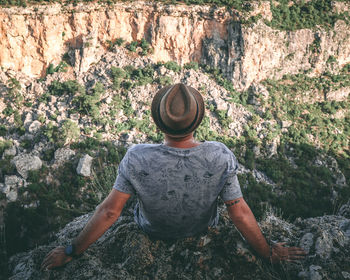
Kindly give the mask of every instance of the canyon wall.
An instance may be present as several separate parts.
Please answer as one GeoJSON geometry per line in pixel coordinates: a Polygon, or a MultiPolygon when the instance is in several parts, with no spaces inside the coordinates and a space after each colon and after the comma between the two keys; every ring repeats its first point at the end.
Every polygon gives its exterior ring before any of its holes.
{"type": "MultiPolygon", "coordinates": [[[[153,62],[174,60],[181,64],[194,61],[221,69],[238,90],[246,89],[251,84],[267,78],[278,78],[285,74],[293,74],[303,70],[316,75],[328,70],[335,70],[350,62],[350,30],[344,21],[339,20],[331,31],[318,28],[314,30],[305,29],[294,31],[274,30],[264,23],[272,18],[269,2],[256,2],[250,15],[261,15],[262,19],[252,24],[242,24],[241,20],[244,16],[233,10],[206,6],[169,5],[144,2],[118,3],[111,6],[98,4],[79,4],[75,6],[64,6],[57,4],[49,6],[32,6],[28,8],[2,8],[0,12],[0,64],[2,68],[21,72],[30,77],[42,77],[50,63],[57,65],[65,53],[69,53],[73,59],[75,74],[78,76],[87,71],[91,64],[97,62],[108,46],[107,41],[122,38],[129,42],[144,38],[153,46],[153,53],[149,55],[153,62]]],[[[350,9],[343,2],[340,7],[335,1],[334,9],[350,9]]]]}

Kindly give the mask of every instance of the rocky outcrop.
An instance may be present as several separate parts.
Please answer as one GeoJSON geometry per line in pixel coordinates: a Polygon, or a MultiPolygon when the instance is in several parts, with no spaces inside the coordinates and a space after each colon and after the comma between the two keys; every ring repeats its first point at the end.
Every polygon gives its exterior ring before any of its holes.
{"type": "Polygon", "coordinates": [[[210,229],[208,233],[198,236],[175,241],[168,241],[152,240],[136,226],[132,217],[132,208],[129,208],[109,230],[78,259],[72,261],[63,268],[51,271],[39,271],[40,264],[44,257],[54,246],[69,244],[70,240],[78,234],[92,214],[87,214],[76,219],[70,223],[56,235],[56,240],[51,244],[39,247],[29,252],[15,255],[10,260],[11,279],[151,279],[283,279],[347,279],[349,258],[350,240],[350,220],[342,216],[328,216],[298,220],[293,225],[277,217],[271,213],[267,213],[266,217],[260,224],[267,239],[303,247],[308,253],[307,257],[301,261],[272,266],[254,255],[249,247],[232,224],[223,208],[220,208],[221,216],[218,228],[210,229]]]}
{"type": "MultiPolygon", "coordinates": [[[[49,64],[58,65],[66,52],[74,64],[74,71],[78,76],[88,70],[91,64],[96,62],[104,53],[109,41],[122,38],[129,42],[145,38],[152,46],[153,52],[149,57],[153,62],[174,60],[181,64],[191,61],[196,61],[212,67],[220,68],[223,72],[234,84],[237,89],[246,89],[253,83],[268,78],[280,78],[285,74],[296,73],[307,70],[316,75],[328,70],[334,70],[350,62],[350,30],[344,21],[339,20],[332,30],[324,30],[320,28],[316,31],[304,29],[295,31],[285,31],[275,30],[267,26],[263,20],[271,20],[270,1],[261,1],[254,3],[251,15],[261,15],[263,19],[252,25],[241,23],[242,16],[237,11],[221,8],[206,6],[167,5],[160,3],[133,2],[129,3],[122,2],[107,6],[99,4],[79,4],[75,6],[62,6],[58,4],[49,6],[34,6],[27,8],[3,8],[0,12],[0,65],[4,68],[22,72],[31,77],[39,77],[44,75],[49,64]],[[312,48],[316,39],[318,51],[312,48]]],[[[343,1],[341,11],[349,7],[343,1]]]]}

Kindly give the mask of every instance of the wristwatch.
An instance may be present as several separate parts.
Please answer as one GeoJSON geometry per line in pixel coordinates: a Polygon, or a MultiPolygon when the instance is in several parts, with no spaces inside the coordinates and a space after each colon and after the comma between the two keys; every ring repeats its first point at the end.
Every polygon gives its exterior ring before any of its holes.
{"type": "Polygon", "coordinates": [[[71,245],[66,246],[64,250],[65,255],[70,257],[74,257],[75,255],[75,246],[73,244],[69,244],[71,245]]]}

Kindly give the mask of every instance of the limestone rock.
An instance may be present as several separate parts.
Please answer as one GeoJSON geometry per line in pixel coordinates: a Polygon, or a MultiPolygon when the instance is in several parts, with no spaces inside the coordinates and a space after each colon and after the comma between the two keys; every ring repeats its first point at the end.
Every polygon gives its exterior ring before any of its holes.
{"type": "Polygon", "coordinates": [[[13,146],[5,150],[3,154],[3,158],[5,158],[7,156],[15,156],[17,152],[16,146],[13,145],[13,146]]]}
{"type": "Polygon", "coordinates": [[[338,215],[344,216],[345,217],[349,219],[350,219],[350,199],[347,203],[347,204],[341,206],[341,207],[338,212],[338,215]]]}
{"type": "MultiPolygon", "coordinates": [[[[281,77],[285,74],[292,74],[311,69],[312,73],[321,73],[330,68],[326,60],[332,55],[338,59],[331,65],[335,69],[349,62],[350,30],[346,22],[342,20],[337,21],[331,31],[306,29],[291,31],[276,30],[268,26],[261,20],[254,24],[243,24],[240,19],[259,14],[266,19],[271,18],[270,1],[256,1],[251,5],[253,9],[250,14],[228,11],[223,7],[213,8],[207,5],[169,5],[157,2],[145,4],[141,1],[114,3],[113,7],[95,3],[74,6],[62,6],[58,4],[40,7],[29,7],[24,9],[2,8],[0,15],[0,20],[3,24],[3,30],[11,30],[11,32],[0,32],[0,49],[7,50],[0,53],[0,60],[4,68],[22,72],[31,77],[41,77],[49,62],[58,65],[67,49],[67,42],[71,42],[71,47],[68,53],[79,80],[82,73],[86,72],[92,64],[103,56],[107,39],[114,41],[117,35],[129,42],[149,37],[154,51],[149,57],[155,62],[174,60],[181,64],[193,61],[208,65],[212,68],[220,68],[223,74],[232,81],[238,90],[247,89],[252,84],[268,78],[281,77]],[[321,42],[319,52],[315,58],[310,51],[310,47],[317,36],[321,42]],[[38,14],[46,18],[43,25],[38,14]]],[[[331,99],[344,99],[349,91],[329,93],[331,99]]],[[[37,89],[35,83],[32,91],[41,94],[43,89],[37,89]]],[[[103,75],[105,69],[101,68],[95,73],[103,75]]],[[[349,3],[343,2],[344,10],[349,9],[349,3]]],[[[106,57],[107,64],[112,61],[106,57]]],[[[167,73],[162,68],[160,73],[167,73]]],[[[118,52],[117,48],[112,51],[118,52]]]]}
{"type": "Polygon", "coordinates": [[[80,159],[76,170],[78,174],[83,176],[87,177],[91,175],[91,166],[93,158],[87,154],[86,154],[81,158],[80,159]]]}
{"type": "Polygon", "coordinates": [[[18,192],[18,188],[23,187],[24,181],[19,177],[15,175],[10,175],[12,176],[5,176],[5,182],[3,187],[1,190],[6,196],[7,200],[10,202],[16,201],[17,200],[18,192]]]}
{"type": "Polygon", "coordinates": [[[29,124],[28,131],[29,133],[34,134],[40,130],[41,124],[38,120],[33,121],[30,125],[29,124]]]}
{"type": "Polygon", "coordinates": [[[54,154],[54,164],[59,165],[65,162],[70,160],[75,155],[75,151],[72,150],[68,148],[61,148],[57,150],[56,150],[54,154]]]}
{"type": "Polygon", "coordinates": [[[42,162],[38,156],[34,156],[29,154],[21,154],[15,157],[14,157],[12,161],[16,167],[17,171],[22,177],[26,179],[28,175],[28,171],[33,170],[37,170],[41,168],[42,166],[42,162]]]}

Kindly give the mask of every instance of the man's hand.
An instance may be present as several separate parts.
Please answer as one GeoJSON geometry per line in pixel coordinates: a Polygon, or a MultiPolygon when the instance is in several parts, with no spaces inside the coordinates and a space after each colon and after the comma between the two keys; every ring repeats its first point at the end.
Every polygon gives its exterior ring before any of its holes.
{"type": "Polygon", "coordinates": [[[284,247],[283,245],[287,244],[285,243],[279,243],[272,245],[272,249],[270,259],[271,263],[279,263],[282,261],[294,261],[305,258],[306,253],[302,248],[296,247],[284,247]]]}
{"type": "Polygon", "coordinates": [[[65,248],[61,246],[59,246],[49,252],[46,256],[41,265],[41,270],[51,269],[53,268],[62,266],[72,260],[72,257],[68,256],[64,253],[65,248]]]}
{"type": "MultiPolygon", "coordinates": [[[[96,241],[118,218],[126,202],[130,197],[131,195],[113,189],[110,193],[97,209],[92,217],[80,233],[77,238],[73,240],[75,250],[74,254],[79,255],[87,249],[89,245],[96,241]]],[[[65,248],[60,246],[52,250],[45,258],[41,265],[41,269],[49,269],[62,266],[73,259],[64,253],[65,248]]]]}
{"type": "Polygon", "coordinates": [[[266,259],[271,261],[271,263],[277,263],[283,261],[293,261],[304,258],[306,254],[304,250],[300,248],[296,247],[284,247],[285,243],[280,243],[274,244],[271,251],[256,221],[254,216],[249,207],[242,197],[234,200],[228,201],[225,202],[230,216],[232,220],[238,229],[247,241],[259,255],[266,259]]]}

